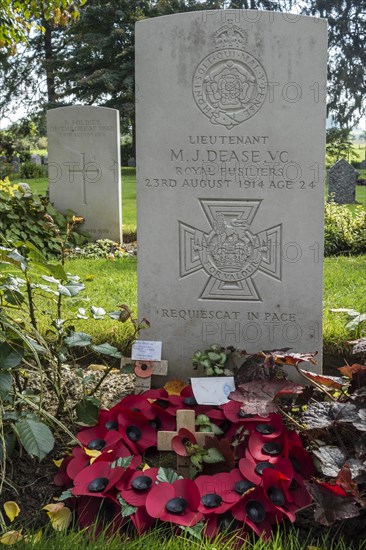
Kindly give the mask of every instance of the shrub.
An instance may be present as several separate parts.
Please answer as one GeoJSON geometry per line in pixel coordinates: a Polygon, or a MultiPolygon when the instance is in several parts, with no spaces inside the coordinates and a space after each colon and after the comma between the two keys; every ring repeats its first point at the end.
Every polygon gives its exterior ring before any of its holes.
{"type": "MultiPolygon", "coordinates": [[[[23,188],[16,184],[11,184],[6,178],[4,181],[0,180],[0,242],[5,244],[22,240],[28,241],[40,249],[44,255],[48,257],[61,254],[61,237],[67,233],[69,225],[73,218],[74,213],[69,211],[65,216],[54,208],[46,197],[40,197],[32,192],[29,187],[23,188]]],[[[88,241],[84,235],[73,232],[69,235],[68,246],[79,246],[88,241]]]]}
{"type": "Polygon", "coordinates": [[[366,251],[366,212],[360,204],[353,215],[346,205],[342,205],[336,204],[333,200],[325,204],[325,255],[328,256],[345,252],[356,253],[361,253],[366,251]]]}
{"type": "Polygon", "coordinates": [[[24,162],[23,162],[20,167],[20,176],[26,179],[39,178],[43,178],[46,176],[45,169],[44,165],[35,164],[28,160],[24,162]]]}

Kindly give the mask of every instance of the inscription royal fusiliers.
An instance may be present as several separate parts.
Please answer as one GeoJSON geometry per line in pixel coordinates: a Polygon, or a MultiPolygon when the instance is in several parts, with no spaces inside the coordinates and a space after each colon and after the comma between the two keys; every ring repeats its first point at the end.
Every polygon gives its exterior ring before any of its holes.
{"type": "Polygon", "coordinates": [[[264,69],[258,60],[243,49],[247,43],[247,33],[230,21],[212,35],[217,50],[209,54],[198,65],[193,76],[193,96],[198,107],[210,120],[214,124],[220,124],[230,130],[255,115],[263,105],[267,92],[267,77],[264,69]]]}
{"type": "Polygon", "coordinates": [[[209,275],[209,279],[199,298],[212,300],[262,301],[252,277],[259,271],[281,281],[281,247],[282,223],[254,234],[250,227],[262,201],[258,200],[211,200],[199,199],[200,205],[211,227],[211,231],[207,233],[179,221],[179,232],[180,276],[183,278],[202,269],[209,275]]]}

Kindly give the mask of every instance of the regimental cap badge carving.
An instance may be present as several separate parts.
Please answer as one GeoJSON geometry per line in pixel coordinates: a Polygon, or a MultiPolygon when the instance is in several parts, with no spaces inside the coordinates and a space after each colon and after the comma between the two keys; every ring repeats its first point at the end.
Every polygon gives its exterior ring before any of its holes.
{"type": "Polygon", "coordinates": [[[210,119],[212,124],[225,126],[229,130],[254,116],[263,106],[266,98],[268,83],[266,73],[259,60],[245,50],[248,40],[248,33],[231,21],[218,29],[211,37],[217,49],[204,57],[197,67],[193,75],[192,90],[194,99],[201,112],[210,119]]]}
{"type": "Polygon", "coordinates": [[[245,47],[248,41],[248,37],[247,32],[235,25],[229,19],[228,23],[223,26],[219,29],[213,34],[213,38],[216,48],[237,48],[241,49],[245,47]]]}

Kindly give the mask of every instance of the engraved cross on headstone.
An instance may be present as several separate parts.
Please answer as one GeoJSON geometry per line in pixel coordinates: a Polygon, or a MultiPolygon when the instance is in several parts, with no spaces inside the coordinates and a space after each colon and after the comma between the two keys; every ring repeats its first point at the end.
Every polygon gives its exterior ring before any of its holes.
{"type": "MultiPolygon", "coordinates": [[[[159,431],[157,435],[157,449],[160,451],[172,451],[172,440],[178,433],[181,428],[185,428],[193,434],[199,446],[203,447],[205,443],[205,439],[208,437],[212,438],[215,435],[211,432],[195,432],[195,414],[194,410],[177,410],[176,420],[177,418],[177,428],[175,432],[159,431]]],[[[177,455],[177,472],[184,477],[189,477],[190,463],[190,457],[186,457],[177,455]]]]}
{"type": "MultiPolygon", "coordinates": [[[[86,181],[90,174],[100,174],[101,170],[97,167],[95,168],[89,167],[88,169],[87,165],[96,163],[85,163],[85,153],[81,153],[82,157],[82,165],[81,169],[76,169],[73,165],[73,167],[69,166],[69,174],[81,173],[83,178],[82,191],[82,199],[83,201],[82,203],[85,207],[87,204],[86,181]]],[[[95,179],[90,181],[97,181],[95,179]]]]}

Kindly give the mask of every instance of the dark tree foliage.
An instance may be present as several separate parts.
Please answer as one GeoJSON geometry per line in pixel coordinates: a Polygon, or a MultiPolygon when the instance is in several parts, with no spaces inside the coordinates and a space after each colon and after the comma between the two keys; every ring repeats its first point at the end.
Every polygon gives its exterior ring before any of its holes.
{"type": "Polygon", "coordinates": [[[329,110],[342,126],[352,127],[365,109],[362,100],[365,92],[364,71],[366,64],[364,47],[366,0],[274,0],[208,0],[202,3],[195,0],[88,0],[82,9],[79,20],[70,22],[67,28],[52,21],[40,20],[46,32],[33,35],[28,48],[22,49],[14,56],[0,53],[0,112],[3,116],[11,103],[21,104],[31,112],[74,103],[102,105],[119,109],[121,113],[122,130],[133,127],[134,111],[134,24],[140,19],[174,13],[208,9],[256,9],[280,11],[287,11],[294,7],[298,13],[329,18],[329,40],[330,50],[328,74],[329,80],[329,110]]]}
{"type": "Polygon", "coordinates": [[[365,36],[366,32],[366,0],[307,0],[303,13],[328,18],[329,32],[328,31],[329,49],[328,76],[328,91],[329,95],[328,108],[341,127],[353,127],[366,111],[365,95],[366,87],[365,73],[366,61],[365,36]]]}

